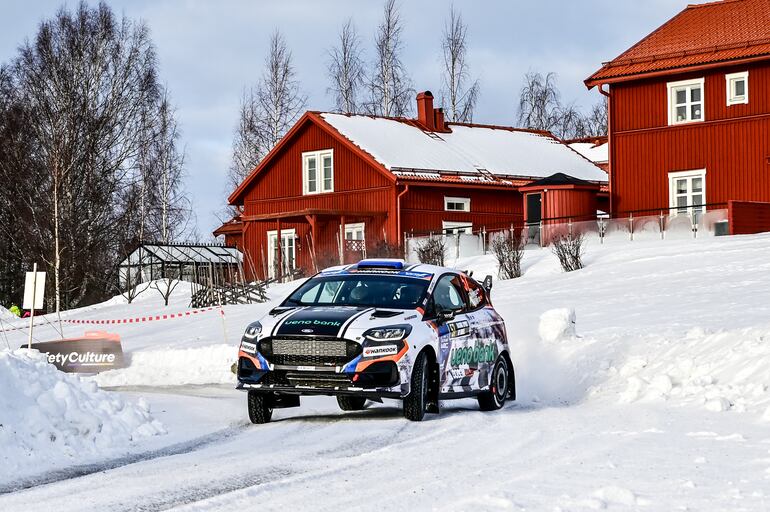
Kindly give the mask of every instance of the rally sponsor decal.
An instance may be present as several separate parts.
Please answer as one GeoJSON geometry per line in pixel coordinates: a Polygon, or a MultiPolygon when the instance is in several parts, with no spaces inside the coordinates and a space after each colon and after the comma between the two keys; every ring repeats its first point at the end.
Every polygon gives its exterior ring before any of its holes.
{"type": "Polygon", "coordinates": [[[463,321],[452,322],[448,324],[449,333],[451,338],[468,336],[470,333],[470,323],[466,320],[461,320],[463,321]]]}
{"type": "Polygon", "coordinates": [[[383,357],[392,355],[396,355],[398,352],[398,347],[395,345],[380,345],[378,346],[364,347],[363,352],[363,357],[383,357]]]}
{"type": "Polygon", "coordinates": [[[491,363],[497,358],[495,343],[487,343],[477,340],[474,346],[458,347],[453,349],[450,358],[450,365],[453,367],[460,367],[466,365],[476,365],[480,363],[491,363]]]}
{"type": "Polygon", "coordinates": [[[240,347],[244,352],[252,354],[256,354],[257,349],[256,344],[244,341],[242,341],[240,347]]]}
{"type": "Polygon", "coordinates": [[[347,322],[367,309],[352,307],[310,307],[299,310],[285,319],[275,331],[275,335],[297,335],[328,336],[337,337],[343,329],[347,322]]]}

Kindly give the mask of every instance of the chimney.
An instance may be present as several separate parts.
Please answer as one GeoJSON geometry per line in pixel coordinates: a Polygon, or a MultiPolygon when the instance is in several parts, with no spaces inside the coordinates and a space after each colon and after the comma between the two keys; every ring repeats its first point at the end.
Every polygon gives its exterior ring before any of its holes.
{"type": "Polygon", "coordinates": [[[435,131],[435,117],[433,106],[433,94],[429,91],[425,91],[417,94],[417,106],[418,122],[424,126],[429,131],[435,131]]]}
{"type": "Polygon", "coordinates": [[[434,131],[439,132],[446,132],[446,128],[445,124],[443,108],[434,109],[434,131]]]}

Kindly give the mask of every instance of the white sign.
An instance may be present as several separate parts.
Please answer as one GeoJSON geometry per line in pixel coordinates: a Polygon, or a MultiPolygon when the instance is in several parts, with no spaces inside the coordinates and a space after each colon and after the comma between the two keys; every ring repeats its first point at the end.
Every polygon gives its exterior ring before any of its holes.
{"type": "Polygon", "coordinates": [[[25,281],[24,296],[22,308],[26,310],[38,310],[43,309],[46,272],[27,272],[25,281]]]}

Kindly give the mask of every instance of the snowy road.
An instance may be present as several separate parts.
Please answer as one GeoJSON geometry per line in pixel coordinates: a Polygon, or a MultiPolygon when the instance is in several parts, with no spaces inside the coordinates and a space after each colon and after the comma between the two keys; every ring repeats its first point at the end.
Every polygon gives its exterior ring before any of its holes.
{"type": "Polygon", "coordinates": [[[340,413],[334,400],[324,397],[305,399],[302,408],[277,412],[277,422],[263,426],[246,425],[242,394],[216,389],[184,394],[187,412],[173,408],[175,395],[147,394],[161,421],[196,421],[215,400],[217,411],[232,410],[209,422],[222,424],[225,434],[183,450],[84,476],[0,496],[0,510],[50,511],[89,510],[222,510],[259,505],[260,509],[301,509],[330,510],[366,508],[373,503],[382,508],[572,510],[603,508],[665,510],[766,510],[770,501],[764,494],[770,474],[770,433],[766,427],[748,425],[740,415],[699,414],[687,409],[672,410],[650,405],[621,406],[601,401],[559,407],[509,406],[497,413],[480,413],[473,401],[447,403],[441,415],[421,424],[405,422],[397,406],[375,404],[363,413],[340,413]]]}
{"type": "MultiPolygon", "coordinates": [[[[523,278],[494,284],[493,301],[508,325],[521,400],[495,413],[480,413],[474,400],[443,403],[442,414],[419,424],[404,421],[397,403],[374,404],[360,413],[341,413],[332,397],[303,398],[302,408],[276,411],[273,424],[254,426],[247,423],[244,395],[232,389],[227,346],[222,344],[222,322],[215,316],[195,319],[196,323],[116,326],[135,364],[126,371],[100,375],[99,383],[205,383],[167,388],[120,388],[128,400],[149,402],[152,414],[168,431],[122,447],[116,457],[76,458],[91,465],[74,467],[61,455],[50,464],[58,474],[10,460],[30,473],[45,473],[26,489],[0,495],[0,511],[141,510],[311,510],[368,509],[580,511],[602,509],[615,510],[770,511],[770,290],[770,236],[766,236],[656,242],[588,248],[586,269],[563,275],[549,251],[527,251],[523,278]],[[578,336],[545,342],[538,330],[545,311],[567,307],[576,310],[578,336]]],[[[72,315],[111,318],[156,308],[153,297],[129,306],[117,300],[72,315]]],[[[270,305],[228,307],[228,331],[237,332],[270,305]]],[[[458,262],[482,276],[495,270],[489,257],[458,262]]],[[[0,493],[10,485],[0,478],[0,493]]]]}

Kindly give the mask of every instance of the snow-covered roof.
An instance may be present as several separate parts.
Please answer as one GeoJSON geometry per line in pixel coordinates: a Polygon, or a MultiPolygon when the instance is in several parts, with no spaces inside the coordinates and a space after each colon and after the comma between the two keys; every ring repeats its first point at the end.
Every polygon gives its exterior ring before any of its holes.
{"type": "Polygon", "coordinates": [[[569,144],[568,146],[593,162],[598,163],[608,163],[608,143],[596,144],[589,142],[578,142],[569,144]]]}
{"type": "Polygon", "coordinates": [[[133,251],[119,266],[124,266],[157,263],[182,264],[230,264],[237,265],[242,259],[242,255],[237,248],[215,245],[200,245],[142,244],[133,251]]]}
{"type": "Polygon", "coordinates": [[[348,139],[368,153],[390,171],[411,170],[482,174],[486,171],[497,176],[537,178],[546,177],[559,172],[588,181],[607,182],[607,174],[602,170],[553,137],[528,131],[473,125],[447,124],[452,133],[427,132],[414,124],[394,119],[357,115],[322,113],[322,118],[348,139]]]}

